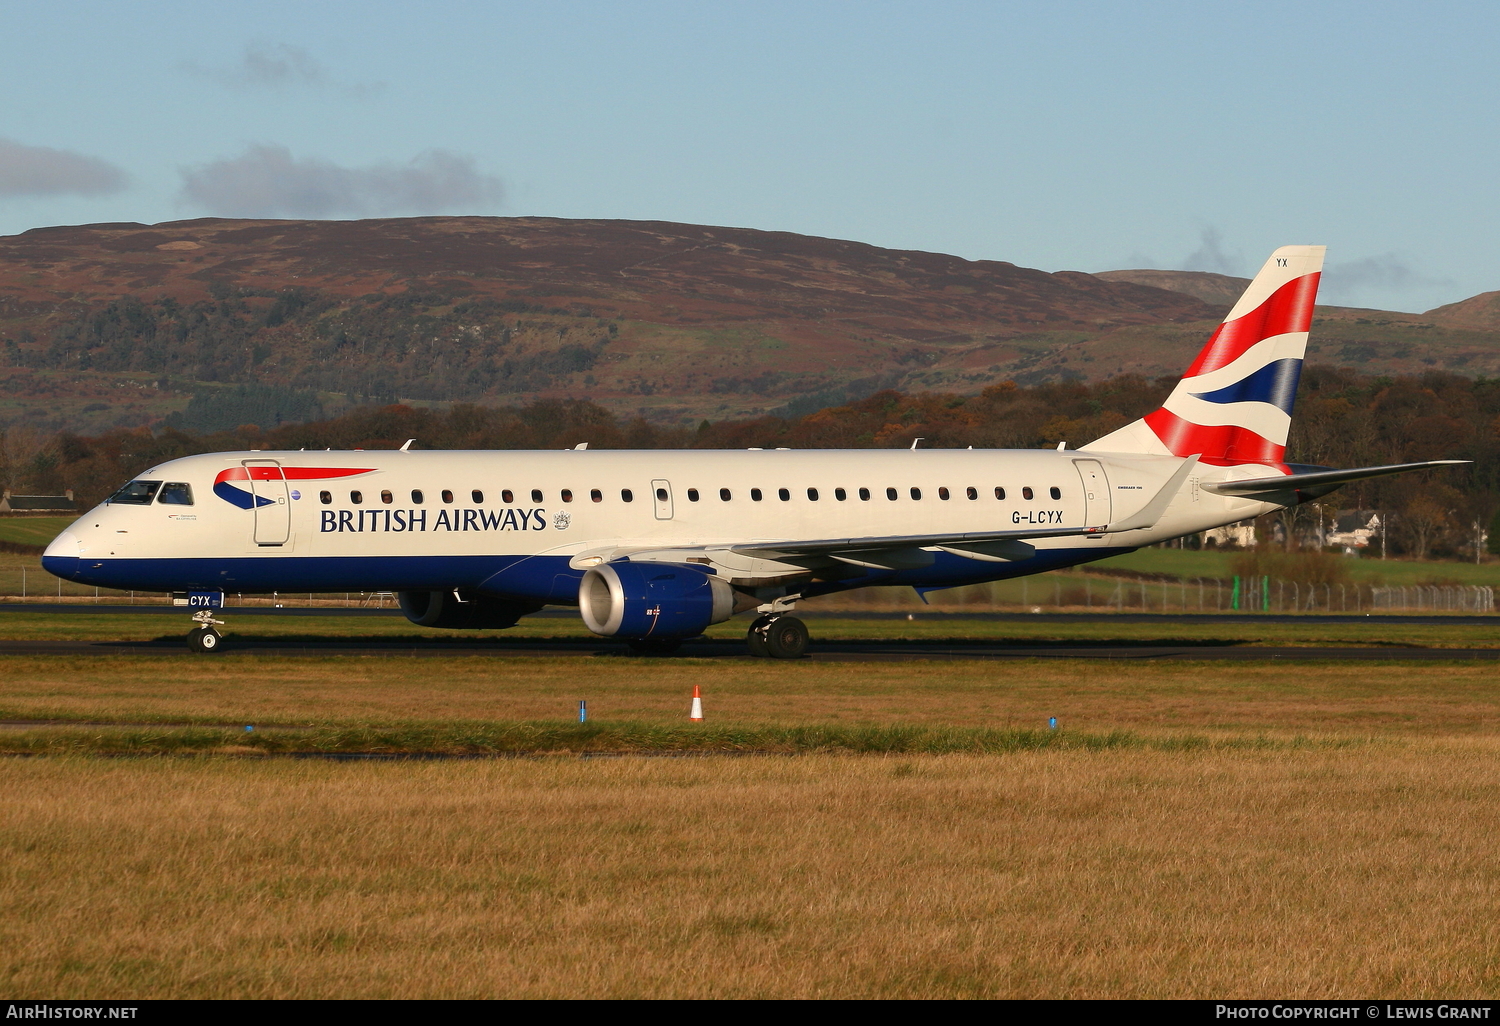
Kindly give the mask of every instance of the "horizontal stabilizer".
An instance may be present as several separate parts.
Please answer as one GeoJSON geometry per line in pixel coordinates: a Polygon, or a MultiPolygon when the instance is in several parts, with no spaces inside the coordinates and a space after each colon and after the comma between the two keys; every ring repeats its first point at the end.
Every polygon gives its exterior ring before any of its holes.
{"type": "Polygon", "coordinates": [[[1381,476],[1437,467],[1468,464],[1473,461],[1459,460],[1436,460],[1422,462],[1340,470],[1336,469],[1316,470],[1280,476],[1202,484],[1205,490],[1227,496],[1253,496],[1288,491],[1317,492],[1313,497],[1330,492],[1342,484],[1381,476]]]}

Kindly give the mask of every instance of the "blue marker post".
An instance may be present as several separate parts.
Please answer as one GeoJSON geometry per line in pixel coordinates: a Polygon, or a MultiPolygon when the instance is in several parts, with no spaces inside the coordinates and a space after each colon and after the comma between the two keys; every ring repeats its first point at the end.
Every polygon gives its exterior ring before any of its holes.
{"type": "Polygon", "coordinates": [[[254,731],[253,725],[246,725],[244,729],[247,734],[254,731]]]}
{"type": "Polygon", "coordinates": [[[587,707],[586,700],[580,700],[578,708],[578,720],[581,724],[587,721],[587,707]]]}
{"type": "Polygon", "coordinates": [[[1049,729],[1053,730],[1057,730],[1057,718],[1054,716],[1049,717],[1048,723],[1049,729]]]}

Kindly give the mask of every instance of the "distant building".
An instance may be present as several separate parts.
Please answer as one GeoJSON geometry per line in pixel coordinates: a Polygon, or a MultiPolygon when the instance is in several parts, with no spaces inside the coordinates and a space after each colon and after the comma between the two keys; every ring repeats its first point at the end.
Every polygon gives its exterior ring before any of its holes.
{"type": "Polygon", "coordinates": [[[1341,547],[1346,554],[1354,554],[1370,545],[1372,541],[1380,537],[1383,527],[1382,515],[1378,511],[1366,510],[1346,510],[1335,513],[1333,527],[1326,535],[1326,545],[1341,547]]]}
{"type": "Polygon", "coordinates": [[[1256,534],[1253,520],[1247,520],[1238,523],[1213,529],[1203,533],[1203,548],[1240,548],[1247,549],[1256,547],[1256,534]]]}
{"type": "Polygon", "coordinates": [[[73,490],[69,489],[62,495],[15,495],[6,489],[0,499],[0,513],[7,512],[76,512],[73,490]]]}

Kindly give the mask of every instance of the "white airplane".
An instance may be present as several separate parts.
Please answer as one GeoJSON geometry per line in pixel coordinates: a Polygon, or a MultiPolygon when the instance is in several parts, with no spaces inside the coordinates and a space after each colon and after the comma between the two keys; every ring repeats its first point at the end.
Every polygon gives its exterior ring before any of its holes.
{"type": "Polygon", "coordinates": [[[799,599],[871,585],[942,589],[1077,565],[1308,501],[1353,480],[1466,461],[1451,460],[1340,470],[1283,463],[1293,403],[1314,307],[1325,247],[1292,245],[1275,251],[1160,409],[1077,450],[967,450],[528,451],[359,451],[237,452],[190,456],[153,467],[62,532],[44,552],[43,566],[65,580],[103,587],[176,593],[194,608],[190,647],[217,650],[223,593],[393,591],[410,621],[426,627],[505,628],[547,604],[576,605],[590,631],[659,654],[742,611],[757,611],[746,638],[752,655],[793,659],[808,647],[808,629],[791,613],[799,599]]]}

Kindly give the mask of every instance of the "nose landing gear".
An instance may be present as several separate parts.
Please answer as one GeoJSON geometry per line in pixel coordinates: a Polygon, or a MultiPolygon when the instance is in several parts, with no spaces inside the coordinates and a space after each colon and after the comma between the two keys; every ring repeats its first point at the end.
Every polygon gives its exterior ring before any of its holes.
{"type": "Polygon", "coordinates": [[[214,618],[211,611],[207,609],[201,609],[192,615],[193,622],[197,625],[187,634],[186,643],[191,652],[207,654],[219,651],[222,643],[222,636],[214,626],[223,626],[226,622],[214,618]]]}

